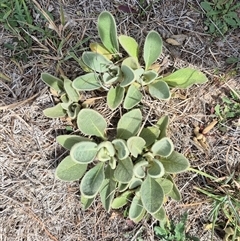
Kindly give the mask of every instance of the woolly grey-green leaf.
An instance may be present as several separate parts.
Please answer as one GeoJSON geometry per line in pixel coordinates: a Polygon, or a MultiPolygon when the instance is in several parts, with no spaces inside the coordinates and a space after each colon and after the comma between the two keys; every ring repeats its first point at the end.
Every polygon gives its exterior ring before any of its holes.
{"type": "Polygon", "coordinates": [[[159,128],[152,126],[144,128],[143,127],[142,131],[141,131],[139,136],[144,139],[146,143],[145,146],[148,147],[152,145],[158,137],[160,133],[160,132],[159,128]]]}
{"type": "Polygon", "coordinates": [[[137,85],[131,84],[127,91],[127,93],[124,100],[123,105],[124,108],[127,109],[131,109],[137,105],[141,100],[142,98],[142,94],[139,90],[139,87],[135,86],[137,85]]]}
{"type": "Polygon", "coordinates": [[[119,159],[118,164],[114,172],[114,176],[117,181],[123,183],[129,183],[131,180],[133,176],[133,165],[132,161],[130,157],[127,157],[127,158],[123,160],[120,160],[119,159]]]}
{"type": "Polygon", "coordinates": [[[151,96],[156,98],[160,100],[167,100],[169,99],[171,95],[170,90],[168,86],[165,81],[159,80],[157,80],[152,83],[148,85],[149,89],[149,92],[151,96]]]}
{"type": "Polygon", "coordinates": [[[169,194],[172,190],[173,188],[173,184],[169,179],[163,178],[158,178],[156,179],[155,179],[160,185],[163,189],[165,195],[169,194]]]}
{"type": "Polygon", "coordinates": [[[143,181],[139,178],[133,177],[129,184],[129,189],[134,189],[140,186],[141,186],[142,182],[143,181]]]}
{"type": "Polygon", "coordinates": [[[83,62],[91,69],[99,73],[103,73],[107,71],[108,71],[108,69],[113,63],[104,56],[98,53],[94,52],[87,51],[83,53],[82,58],[83,62]]]}
{"type": "Polygon", "coordinates": [[[162,40],[159,34],[155,31],[150,31],[147,36],[145,40],[143,52],[143,56],[145,64],[145,70],[148,70],[151,65],[155,62],[162,52],[162,40]]]}
{"type": "Polygon", "coordinates": [[[127,190],[129,191],[127,191],[123,193],[119,196],[114,199],[111,206],[114,209],[118,209],[124,206],[128,203],[128,199],[130,195],[131,195],[133,191],[127,190]]]}
{"type": "Polygon", "coordinates": [[[120,84],[121,87],[125,87],[129,85],[133,82],[134,82],[135,78],[135,76],[134,72],[131,68],[126,65],[122,65],[121,68],[121,69],[123,76],[122,82],[120,84]]]}
{"type": "Polygon", "coordinates": [[[175,151],[173,151],[171,155],[165,158],[161,158],[159,159],[163,165],[165,169],[166,172],[171,173],[179,173],[185,171],[189,168],[190,165],[188,159],[184,157],[185,156],[175,151]]]}
{"type": "Polygon", "coordinates": [[[167,136],[167,129],[169,122],[169,117],[167,116],[162,116],[158,121],[156,125],[159,129],[160,130],[160,134],[158,138],[159,140],[167,136]]]}
{"type": "Polygon", "coordinates": [[[60,79],[50,74],[46,73],[42,73],[41,76],[42,81],[46,84],[51,88],[55,90],[58,94],[62,92],[63,90],[63,81],[60,79]]]}
{"type": "MultiPolygon", "coordinates": [[[[138,60],[136,57],[128,57],[126,58],[122,61],[122,65],[127,66],[131,68],[133,70],[139,69],[140,67],[138,60]]],[[[135,74],[135,71],[134,72],[135,74]]],[[[135,76],[136,78],[136,75],[135,76]]]]}
{"type": "Polygon", "coordinates": [[[89,141],[89,138],[81,137],[83,136],[73,135],[61,135],[56,137],[57,142],[65,148],[69,150],[73,147],[74,144],[84,141],[89,141]]]}
{"type": "Polygon", "coordinates": [[[119,48],[117,36],[117,32],[115,20],[111,13],[108,12],[108,11],[104,11],[99,15],[98,20],[98,25],[97,23],[98,31],[99,35],[102,42],[105,48],[111,53],[115,53],[119,52],[119,48]]]}
{"type": "Polygon", "coordinates": [[[73,88],[79,91],[88,91],[95,90],[101,88],[100,80],[99,79],[99,75],[95,73],[89,73],[78,77],[75,79],[74,79],[72,84],[73,88]]]}
{"type": "Polygon", "coordinates": [[[77,125],[81,132],[87,135],[93,135],[103,138],[101,139],[105,139],[105,131],[107,126],[107,122],[106,121],[97,111],[90,109],[82,109],[79,113],[77,119],[77,125]]]}
{"type": "Polygon", "coordinates": [[[70,153],[70,155],[73,160],[78,163],[85,164],[92,162],[95,158],[97,154],[98,149],[96,143],[88,141],[85,141],[77,143],[71,148],[70,153]]]}
{"type": "Polygon", "coordinates": [[[144,181],[141,186],[140,192],[142,201],[144,207],[148,212],[152,214],[158,212],[160,209],[163,203],[164,193],[162,187],[152,178],[148,176],[147,177],[144,181]]]}
{"type": "Polygon", "coordinates": [[[162,79],[163,81],[167,82],[168,85],[172,87],[185,88],[187,88],[194,84],[200,84],[204,83],[208,80],[206,76],[200,71],[195,69],[187,68],[182,68],[167,76],[162,79]]]}
{"type": "Polygon", "coordinates": [[[78,102],[80,96],[78,92],[74,89],[72,85],[72,81],[67,78],[64,78],[64,89],[66,92],[68,96],[68,99],[72,102],[78,102]]]}
{"type": "Polygon", "coordinates": [[[152,214],[152,216],[156,219],[160,221],[162,221],[166,219],[166,215],[165,211],[163,207],[161,207],[159,211],[156,213],[152,214]]]}
{"type": "Polygon", "coordinates": [[[59,179],[63,181],[74,181],[78,180],[83,176],[86,171],[87,167],[87,164],[79,164],[72,160],[73,159],[69,156],[68,156],[64,158],[58,166],[55,173],[55,176],[59,179]]]}
{"type": "Polygon", "coordinates": [[[103,205],[103,206],[107,212],[109,212],[111,207],[112,202],[114,197],[115,192],[116,182],[112,179],[105,179],[103,182],[102,186],[100,190],[100,195],[101,201],[103,205]]]}
{"type": "Polygon", "coordinates": [[[118,182],[118,190],[119,192],[123,192],[127,190],[129,185],[129,183],[124,183],[118,182]]]}
{"type": "Polygon", "coordinates": [[[66,111],[62,108],[61,103],[58,103],[58,104],[52,107],[48,108],[44,110],[43,109],[43,113],[46,117],[53,118],[57,118],[66,116],[66,111]]]}
{"type": "Polygon", "coordinates": [[[142,119],[142,114],[140,110],[141,109],[133,109],[122,116],[117,125],[117,138],[124,139],[128,140],[127,139],[135,135],[138,131],[141,125],[142,119]]]}
{"type": "Polygon", "coordinates": [[[81,203],[83,207],[83,209],[84,211],[90,207],[93,202],[95,198],[96,197],[90,198],[88,198],[82,195],[81,196],[81,203]]]}
{"type": "Polygon", "coordinates": [[[169,155],[173,152],[174,146],[170,138],[166,137],[165,137],[160,140],[154,143],[151,149],[151,150],[153,154],[153,155],[165,157],[171,156],[169,155]]]}
{"type": "Polygon", "coordinates": [[[128,150],[126,141],[125,141],[121,139],[116,139],[112,141],[113,144],[117,152],[116,154],[119,160],[123,160],[123,159],[127,158],[127,157],[129,154],[129,150],[128,150]]]}
{"type": "Polygon", "coordinates": [[[138,55],[138,44],[134,38],[124,35],[120,35],[118,38],[120,43],[123,48],[128,54],[128,55],[132,57],[136,57],[137,59],[138,55]]]}
{"type": "Polygon", "coordinates": [[[111,157],[109,161],[109,164],[112,169],[115,169],[116,167],[117,162],[117,158],[115,157],[111,157]]]}
{"type": "Polygon", "coordinates": [[[153,178],[159,178],[163,176],[165,172],[164,168],[161,162],[156,159],[152,159],[154,160],[150,163],[150,167],[148,169],[148,175],[153,178]]]}
{"type": "Polygon", "coordinates": [[[145,176],[145,170],[149,163],[143,158],[135,164],[133,170],[135,176],[139,178],[144,178],[145,176]]]}
{"type": "Polygon", "coordinates": [[[101,187],[105,177],[104,172],[104,164],[102,163],[98,163],[95,167],[91,168],[84,176],[81,182],[80,187],[81,194],[88,198],[92,198],[96,196],[98,192],[101,187]]]}
{"type": "Polygon", "coordinates": [[[141,198],[139,196],[135,195],[131,203],[129,211],[129,218],[132,220],[136,219],[140,216],[141,216],[143,209],[144,209],[142,203],[141,198]]]}
{"type": "Polygon", "coordinates": [[[107,103],[110,109],[113,110],[117,108],[122,103],[124,96],[125,88],[124,88],[120,86],[115,86],[117,87],[112,86],[108,92],[107,95],[107,103]]]}
{"type": "Polygon", "coordinates": [[[99,160],[101,161],[105,161],[109,160],[114,156],[116,152],[115,153],[115,149],[113,145],[110,141],[103,141],[105,142],[101,142],[98,146],[98,155],[97,155],[99,160]]]}
{"type": "Polygon", "coordinates": [[[144,148],[145,144],[145,140],[143,138],[136,136],[132,136],[134,137],[130,137],[127,141],[127,146],[132,156],[134,156],[136,159],[138,155],[141,154],[144,148]]]}
{"type": "Polygon", "coordinates": [[[146,70],[143,74],[143,78],[142,85],[148,85],[154,81],[157,77],[158,75],[155,71],[151,70],[147,71],[146,70]]]}
{"type": "Polygon", "coordinates": [[[173,187],[172,189],[167,195],[174,199],[174,200],[179,201],[182,199],[181,194],[176,185],[171,176],[169,176],[171,175],[167,176],[167,179],[171,181],[173,183],[173,187]]]}

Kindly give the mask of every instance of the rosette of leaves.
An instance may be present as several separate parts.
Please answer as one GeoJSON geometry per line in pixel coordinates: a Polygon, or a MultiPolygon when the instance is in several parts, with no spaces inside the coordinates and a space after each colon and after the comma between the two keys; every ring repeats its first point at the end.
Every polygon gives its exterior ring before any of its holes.
{"type": "Polygon", "coordinates": [[[117,125],[115,138],[108,138],[106,132],[107,126],[107,122],[99,113],[94,110],[88,109],[82,109],[79,113],[77,120],[77,124],[79,129],[83,134],[98,137],[93,139],[74,135],[63,135],[57,137],[57,141],[64,147],[70,150],[70,155],[63,159],[57,168],[56,173],[57,178],[66,181],[73,181],[81,179],[80,185],[81,199],[84,209],[88,208],[94,200],[99,192],[104,208],[108,211],[112,208],[117,209],[122,207],[130,201],[129,216],[134,222],[138,222],[148,213],[152,215],[155,219],[161,220],[165,218],[165,212],[163,206],[166,195],[176,200],[180,200],[181,196],[179,191],[173,180],[171,175],[185,171],[189,166],[188,160],[181,154],[175,151],[172,142],[166,135],[166,130],[168,123],[168,117],[162,117],[154,126],[142,127],[142,115],[140,109],[134,109],[122,115],[117,125]]]}
{"type": "Polygon", "coordinates": [[[59,102],[55,106],[48,108],[43,111],[44,115],[51,118],[55,118],[68,116],[72,119],[76,119],[77,116],[81,108],[80,102],[79,101],[80,97],[79,92],[75,90],[72,86],[72,81],[64,76],[63,80],[47,73],[42,73],[41,76],[42,81],[47,84],[50,88],[52,94],[58,98],[59,102]]]}
{"type": "Polygon", "coordinates": [[[114,17],[109,12],[105,11],[99,15],[98,22],[98,32],[102,43],[91,43],[90,46],[91,51],[84,52],[81,58],[82,67],[90,71],[89,73],[78,77],[73,81],[73,87],[79,91],[89,91],[104,88],[107,92],[107,102],[109,107],[113,110],[117,108],[122,102],[125,109],[131,109],[137,105],[142,99],[142,91],[147,92],[153,97],[162,100],[168,100],[171,96],[169,87],[175,87],[186,88],[195,83],[203,83],[207,80],[206,76],[199,71],[189,68],[179,70],[163,78],[154,69],[154,64],[162,52],[163,41],[159,34],[155,31],[150,31],[147,36],[144,43],[143,52],[144,67],[142,67],[139,58],[140,47],[134,38],[124,35],[117,36],[117,29],[114,17]],[[126,52],[120,55],[119,43],[126,52]]]}

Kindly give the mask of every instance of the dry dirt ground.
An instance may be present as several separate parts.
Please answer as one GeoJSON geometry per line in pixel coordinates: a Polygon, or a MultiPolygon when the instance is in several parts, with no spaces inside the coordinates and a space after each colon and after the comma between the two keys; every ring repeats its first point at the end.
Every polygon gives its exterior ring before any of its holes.
{"type": "MultiPolygon", "coordinates": [[[[156,1],[142,19],[135,13],[126,13],[117,7],[123,3],[117,0],[111,1],[63,0],[62,5],[67,23],[60,39],[68,38],[61,51],[58,51],[48,38],[44,43],[44,48],[36,41],[32,42],[34,49],[29,55],[28,62],[12,61],[11,52],[2,47],[4,42],[11,40],[11,34],[0,25],[0,72],[10,77],[11,81],[7,82],[0,78],[0,241],[48,241],[123,240],[159,240],[154,236],[153,227],[157,223],[153,220],[145,220],[138,224],[134,224],[128,220],[119,212],[113,211],[106,213],[97,199],[85,213],[81,208],[78,182],[64,183],[55,179],[54,174],[57,165],[66,153],[55,141],[57,134],[66,133],[66,124],[64,120],[45,118],[42,113],[43,109],[54,104],[49,91],[40,79],[41,72],[48,72],[58,76],[61,69],[71,80],[83,72],[74,59],[63,60],[67,53],[75,43],[87,37],[91,38],[75,53],[78,57],[91,41],[97,40],[96,21],[100,11],[108,10],[115,16],[119,33],[128,34],[135,37],[141,44],[148,31],[153,29],[159,32],[164,38],[164,53],[158,61],[163,63],[163,73],[174,67],[193,66],[208,74],[209,80],[205,85],[196,85],[186,90],[173,90],[178,98],[173,98],[167,102],[153,101],[146,95],[144,101],[146,111],[151,111],[150,118],[166,114],[170,116],[169,134],[178,150],[189,158],[192,167],[206,172],[216,177],[227,177],[235,170],[239,176],[240,154],[240,121],[236,119],[223,123],[227,132],[221,132],[218,125],[210,132],[207,138],[210,147],[208,152],[198,149],[193,142],[193,125],[205,126],[215,118],[213,109],[217,103],[221,103],[221,97],[229,94],[231,89],[240,89],[240,74],[234,65],[226,65],[226,58],[232,56],[240,57],[240,30],[230,31],[223,37],[213,38],[204,31],[204,17],[199,6],[199,0],[156,1]],[[187,36],[181,46],[170,46],[165,40],[173,34],[183,34],[187,36]],[[236,70],[235,74],[231,75],[231,70],[236,70]]],[[[166,206],[168,217],[176,221],[186,210],[188,214],[187,230],[198,237],[203,241],[210,240],[211,232],[203,227],[210,222],[211,203],[208,198],[195,190],[194,186],[203,187],[211,181],[190,171],[175,177],[183,197],[182,202],[167,201],[166,206]]],[[[40,7],[51,10],[55,18],[54,23],[59,26],[59,2],[48,0],[38,0],[40,7]]],[[[124,3],[134,9],[139,9],[139,1],[129,0],[124,3]]],[[[107,107],[100,100],[95,107],[103,113],[107,107]]],[[[216,232],[213,240],[223,240],[216,232]]],[[[36,10],[32,9],[32,14],[37,22],[36,10]]]]}

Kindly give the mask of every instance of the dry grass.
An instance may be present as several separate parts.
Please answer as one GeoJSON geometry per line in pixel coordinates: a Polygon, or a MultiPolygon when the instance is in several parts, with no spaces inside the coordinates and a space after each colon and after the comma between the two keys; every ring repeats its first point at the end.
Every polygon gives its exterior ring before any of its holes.
{"type": "MultiPolygon", "coordinates": [[[[146,106],[144,110],[145,116],[151,111],[148,121],[153,122],[158,116],[169,115],[171,120],[169,134],[175,144],[176,149],[188,157],[192,166],[217,177],[227,176],[234,170],[240,170],[240,137],[240,129],[233,122],[225,123],[228,132],[223,133],[219,131],[217,126],[210,132],[207,138],[210,147],[209,151],[199,150],[193,142],[193,125],[205,126],[215,118],[212,109],[220,98],[229,87],[240,90],[240,74],[226,80],[227,71],[234,66],[225,66],[225,58],[239,53],[240,45],[239,40],[240,32],[233,31],[226,35],[224,41],[220,38],[211,43],[211,37],[203,31],[203,15],[195,10],[198,6],[198,1],[157,1],[153,6],[150,12],[146,12],[146,18],[140,21],[137,17],[131,14],[118,11],[117,7],[122,2],[118,1],[78,1],[66,0],[62,2],[68,26],[62,34],[62,38],[70,36],[60,53],[55,49],[49,40],[45,40],[45,49],[34,41],[34,46],[37,50],[32,52],[28,63],[14,62],[9,57],[9,52],[2,47],[0,51],[0,71],[11,78],[11,82],[6,82],[0,78],[0,187],[0,241],[40,241],[52,240],[56,241],[113,240],[136,240],[138,236],[146,240],[154,240],[153,226],[155,222],[151,220],[135,224],[126,219],[118,212],[106,213],[97,199],[91,208],[84,212],[81,208],[80,202],[79,183],[64,183],[54,179],[54,172],[57,165],[65,154],[64,150],[56,143],[55,139],[58,134],[65,132],[66,123],[62,120],[52,120],[44,117],[41,110],[54,104],[50,94],[40,79],[40,73],[45,71],[58,75],[60,70],[73,79],[82,72],[74,60],[62,61],[66,53],[77,42],[88,36],[97,41],[96,18],[102,10],[109,10],[116,16],[119,32],[129,34],[142,43],[148,31],[153,29],[159,32],[165,40],[173,34],[187,34],[187,39],[181,47],[174,47],[164,42],[164,54],[160,60],[164,62],[165,72],[173,67],[178,68],[191,65],[205,72],[209,77],[209,83],[199,86],[194,86],[187,90],[175,90],[178,97],[166,102],[153,101],[146,95],[143,102],[146,106]],[[215,74],[216,69],[220,72],[215,74]]],[[[170,200],[166,205],[167,214],[176,221],[184,211],[188,211],[189,215],[188,230],[205,241],[210,240],[210,231],[203,228],[209,221],[208,217],[211,209],[211,203],[204,196],[193,189],[194,186],[203,186],[210,180],[189,172],[177,176],[176,180],[182,192],[183,200],[179,203],[170,200]]],[[[53,1],[43,1],[36,1],[44,8],[49,9],[53,6],[53,12],[56,17],[55,25],[59,27],[59,5],[53,1]]],[[[99,100],[95,107],[105,115],[110,120],[113,115],[99,100]]],[[[1,44],[11,37],[0,25],[2,36],[1,44]]],[[[127,0],[128,4],[134,8],[138,8],[139,2],[127,0]]],[[[222,240],[216,235],[215,240],[222,240]]]]}

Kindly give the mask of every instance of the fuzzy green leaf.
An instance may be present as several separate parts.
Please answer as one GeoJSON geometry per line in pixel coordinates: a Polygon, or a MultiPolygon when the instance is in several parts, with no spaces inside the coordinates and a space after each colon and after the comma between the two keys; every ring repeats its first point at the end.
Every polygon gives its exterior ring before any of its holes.
{"type": "Polygon", "coordinates": [[[92,162],[95,158],[97,154],[98,149],[96,143],[87,141],[83,141],[83,142],[76,143],[71,149],[70,151],[70,155],[73,160],[78,163],[85,164],[92,162]]]}
{"type": "Polygon", "coordinates": [[[141,198],[136,195],[135,195],[130,206],[129,213],[129,217],[132,221],[133,220],[139,217],[141,214],[144,208],[143,207],[142,203],[141,198]]]}
{"type": "Polygon", "coordinates": [[[156,219],[160,221],[162,221],[166,219],[166,215],[165,211],[163,207],[161,207],[159,211],[156,213],[152,214],[152,216],[156,219]]]}
{"type": "Polygon", "coordinates": [[[122,116],[117,125],[117,138],[126,139],[127,139],[135,135],[138,131],[141,125],[142,119],[142,115],[140,109],[133,109],[122,116]]]}
{"type": "Polygon", "coordinates": [[[123,183],[129,183],[131,180],[133,176],[133,165],[132,161],[130,157],[127,157],[127,158],[123,160],[120,160],[119,159],[118,164],[114,172],[114,176],[117,181],[123,183]]]}
{"type": "Polygon", "coordinates": [[[83,176],[86,171],[87,167],[87,164],[79,164],[72,160],[73,159],[69,156],[68,156],[64,158],[58,166],[55,173],[55,176],[59,179],[63,181],[74,181],[78,180],[83,176]]]}
{"type": "Polygon", "coordinates": [[[86,51],[86,52],[83,53],[82,58],[83,62],[91,69],[97,72],[102,73],[106,72],[111,64],[112,64],[112,62],[102,55],[98,53],[86,51]]]}
{"type": "Polygon", "coordinates": [[[127,190],[128,189],[129,183],[123,183],[119,182],[118,185],[118,190],[119,192],[123,192],[127,190]]]}
{"type": "Polygon", "coordinates": [[[204,83],[208,80],[206,76],[200,71],[195,69],[187,68],[182,68],[184,69],[180,69],[171,74],[167,76],[162,79],[164,81],[170,86],[172,87],[185,88],[189,87],[194,84],[199,84],[204,83]]]}
{"type": "Polygon", "coordinates": [[[129,184],[129,189],[134,189],[140,186],[141,186],[142,182],[143,181],[139,178],[134,177],[134,179],[133,177],[129,184]]]}
{"type": "Polygon", "coordinates": [[[114,209],[118,209],[122,207],[128,203],[128,198],[133,191],[127,191],[123,193],[119,196],[114,199],[111,206],[114,209]]]}
{"type": "Polygon", "coordinates": [[[148,162],[144,159],[142,159],[134,165],[133,171],[135,176],[139,178],[144,178],[145,176],[145,169],[148,165],[148,162]]]}
{"type": "Polygon", "coordinates": [[[151,149],[151,150],[154,156],[155,155],[160,156],[167,157],[173,152],[174,146],[170,138],[166,137],[165,137],[160,140],[154,143],[151,149]]]}
{"type": "Polygon", "coordinates": [[[64,78],[64,88],[68,96],[68,99],[72,102],[78,102],[79,98],[80,97],[78,92],[74,89],[72,85],[72,81],[67,78],[64,78]]]}
{"type": "Polygon", "coordinates": [[[103,116],[96,111],[91,109],[82,109],[79,113],[77,119],[77,125],[81,132],[87,135],[93,135],[103,138],[101,139],[105,139],[105,130],[107,126],[107,124],[106,120],[102,117],[103,116]]]}
{"type": "Polygon", "coordinates": [[[169,196],[174,199],[174,200],[179,201],[182,199],[181,194],[176,185],[171,176],[170,175],[166,178],[172,182],[173,186],[172,190],[167,194],[169,196]]]}
{"type": "Polygon", "coordinates": [[[71,103],[68,108],[67,111],[68,118],[69,116],[72,120],[77,118],[77,116],[81,108],[79,104],[77,103],[71,103]]]}
{"type": "Polygon", "coordinates": [[[98,25],[97,23],[98,28],[98,32],[101,40],[104,46],[112,53],[117,53],[119,50],[119,48],[117,36],[117,32],[115,20],[111,13],[108,12],[108,11],[104,11],[99,15],[98,20],[98,25]]]}
{"type": "Polygon", "coordinates": [[[46,84],[51,88],[58,92],[59,93],[61,93],[63,90],[63,81],[60,79],[50,74],[46,73],[42,73],[41,76],[42,81],[46,84]]]}
{"type": "Polygon", "coordinates": [[[120,84],[121,87],[125,87],[129,85],[133,82],[134,82],[135,78],[135,76],[134,72],[131,68],[126,65],[122,65],[121,68],[121,70],[123,74],[123,79],[121,83],[120,84]]]}
{"type": "Polygon", "coordinates": [[[117,162],[117,158],[115,157],[111,157],[109,161],[109,164],[112,169],[115,169],[116,167],[117,162]]]}
{"type": "Polygon", "coordinates": [[[43,113],[46,117],[53,118],[57,118],[66,116],[66,111],[62,108],[61,103],[58,103],[58,104],[52,107],[48,108],[44,110],[43,109],[43,113]]]}
{"type": "Polygon", "coordinates": [[[95,90],[101,88],[101,84],[100,83],[98,74],[94,73],[89,73],[78,77],[75,79],[74,79],[72,84],[73,88],[79,91],[88,91],[95,90]]]}
{"type": "Polygon", "coordinates": [[[118,36],[120,37],[118,38],[120,43],[123,48],[128,54],[128,55],[132,57],[136,57],[137,59],[138,55],[138,44],[134,38],[124,35],[120,35],[122,36],[118,36]]]}
{"type": "Polygon", "coordinates": [[[143,56],[145,64],[145,70],[148,70],[151,65],[155,62],[162,52],[162,40],[159,34],[155,31],[150,31],[147,36],[144,45],[144,51],[143,56]]]}
{"type": "Polygon", "coordinates": [[[93,202],[95,198],[96,197],[92,198],[88,198],[82,195],[81,196],[81,203],[83,207],[83,209],[84,211],[90,207],[93,202]]]}
{"type": "Polygon", "coordinates": [[[147,71],[146,70],[143,74],[143,82],[140,84],[144,85],[148,85],[154,81],[157,77],[158,75],[155,71],[151,70],[147,71]]]}
{"type": "Polygon", "coordinates": [[[147,177],[142,184],[140,190],[142,202],[145,209],[150,213],[155,213],[159,211],[163,203],[164,193],[162,187],[152,178],[148,176],[147,177]]]}
{"type": "Polygon", "coordinates": [[[98,154],[97,156],[100,161],[106,161],[110,160],[114,156],[116,152],[115,153],[115,149],[113,145],[110,141],[105,141],[101,143],[98,146],[98,154]]]}
{"type": "Polygon", "coordinates": [[[107,97],[107,103],[110,109],[112,110],[116,109],[120,105],[123,100],[124,96],[125,88],[124,88],[120,86],[113,87],[113,85],[108,92],[107,97]]]}
{"type": "Polygon", "coordinates": [[[73,147],[74,144],[84,141],[89,141],[89,138],[84,137],[76,135],[59,135],[61,136],[57,136],[56,141],[57,139],[57,142],[65,148],[69,150],[73,147]]]}
{"type": "Polygon", "coordinates": [[[138,60],[136,57],[129,57],[125,58],[122,62],[123,67],[124,66],[128,66],[129,67],[133,70],[139,69],[140,67],[138,60]]]}
{"type": "Polygon", "coordinates": [[[170,97],[170,91],[168,86],[165,82],[161,80],[158,80],[148,85],[149,89],[149,92],[151,96],[156,98],[160,100],[168,100],[170,97]]]}
{"type": "Polygon", "coordinates": [[[173,188],[173,184],[169,179],[163,178],[159,178],[155,179],[163,189],[165,195],[170,193],[171,192],[173,188]]]}
{"type": "Polygon", "coordinates": [[[126,96],[124,100],[123,107],[126,109],[131,109],[137,105],[141,100],[142,98],[142,94],[139,90],[139,88],[135,85],[133,84],[132,83],[128,89],[126,96]]]}
{"type": "Polygon", "coordinates": [[[121,139],[116,139],[112,141],[113,144],[117,152],[117,154],[116,154],[119,160],[123,160],[123,159],[127,158],[127,157],[129,154],[129,150],[128,150],[126,141],[125,141],[121,139]]]}
{"type": "Polygon", "coordinates": [[[163,165],[165,169],[166,172],[171,173],[179,173],[185,171],[189,168],[190,165],[188,159],[184,157],[185,156],[175,151],[173,151],[169,157],[159,159],[163,165]]]}
{"type": "Polygon", "coordinates": [[[160,133],[160,130],[157,128],[153,126],[151,126],[149,127],[143,128],[139,136],[144,139],[146,143],[145,146],[148,147],[153,144],[158,137],[160,133]]]}
{"type": "Polygon", "coordinates": [[[165,116],[161,117],[158,121],[156,125],[159,129],[160,131],[159,140],[167,136],[167,129],[169,122],[169,118],[168,116],[165,116]]]}
{"type": "Polygon", "coordinates": [[[104,164],[102,163],[98,163],[95,167],[91,168],[84,176],[81,182],[80,187],[81,194],[88,198],[92,198],[96,196],[98,192],[101,187],[105,177],[104,172],[104,164]]]}
{"type": "Polygon", "coordinates": [[[114,197],[115,192],[116,182],[114,180],[110,179],[105,179],[103,182],[102,186],[100,190],[100,195],[103,206],[107,212],[109,212],[111,207],[112,202],[114,197]]]}
{"type": "Polygon", "coordinates": [[[138,155],[141,154],[145,145],[145,142],[143,138],[136,136],[132,136],[134,137],[130,137],[127,141],[127,146],[129,150],[133,157],[134,156],[136,159],[138,155]]]}
{"type": "Polygon", "coordinates": [[[148,175],[153,178],[158,178],[162,177],[165,173],[164,167],[163,166],[161,162],[156,159],[154,159],[150,164],[150,168],[148,170],[148,175]]]}

